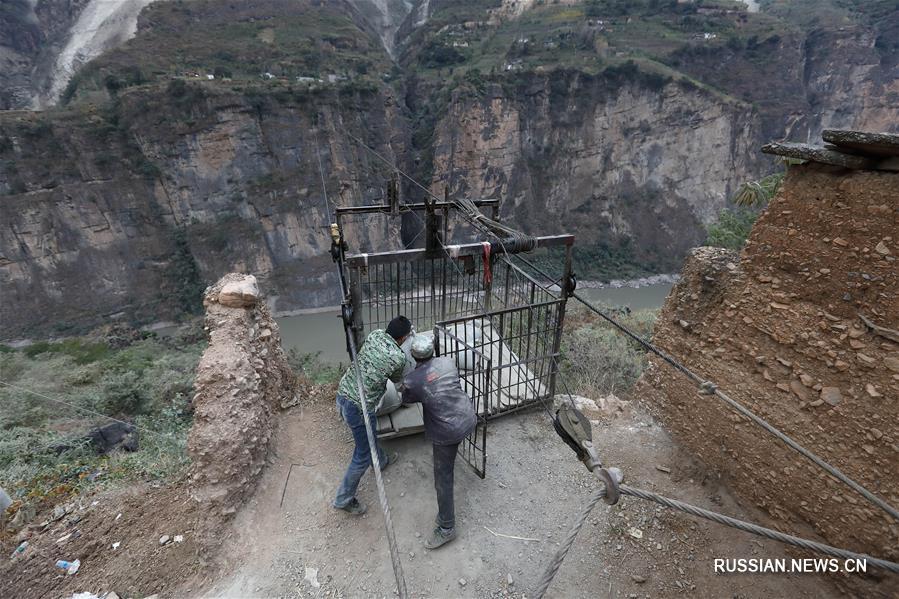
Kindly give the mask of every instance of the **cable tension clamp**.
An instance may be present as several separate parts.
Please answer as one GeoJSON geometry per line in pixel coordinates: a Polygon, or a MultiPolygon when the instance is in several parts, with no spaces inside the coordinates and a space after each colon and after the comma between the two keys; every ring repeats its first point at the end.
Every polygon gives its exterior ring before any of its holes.
{"type": "Polygon", "coordinates": [[[620,495],[618,485],[624,478],[619,468],[608,468],[603,467],[592,441],[592,427],[590,422],[582,412],[569,403],[564,403],[556,412],[553,424],[557,433],[570,448],[574,450],[579,460],[583,462],[589,471],[595,473],[606,485],[606,495],[603,500],[611,506],[618,502],[620,495]]]}

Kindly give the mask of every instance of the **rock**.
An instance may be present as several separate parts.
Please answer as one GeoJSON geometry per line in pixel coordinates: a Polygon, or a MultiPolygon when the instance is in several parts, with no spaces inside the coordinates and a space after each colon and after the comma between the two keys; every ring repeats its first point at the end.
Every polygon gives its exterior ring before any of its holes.
{"type": "Polygon", "coordinates": [[[827,148],[800,143],[784,142],[772,142],[764,145],[761,149],[763,153],[810,161],[853,169],[872,169],[877,161],[869,158],[847,154],[827,148]]]}
{"type": "Polygon", "coordinates": [[[806,374],[801,374],[799,378],[802,384],[807,387],[812,387],[815,383],[814,378],[806,374]]]}
{"type": "Polygon", "coordinates": [[[899,156],[899,135],[891,133],[868,132],[849,130],[825,129],[822,133],[822,140],[840,148],[846,148],[850,153],[883,158],[894,156],[899,156]]]}
{"type": "Polygon", "coordinates": [[[874,248],[877,253],[883,255],[888,255],[892,252],[890,250],[882,240],[874,248]]]}
{"type": "Polygon", "coordinates": [[[870,445],[865,444],[861,446],[863,450],[870,455],[872,455],[876,452],[874,447],[870,445]]]}
{"type": "Polygon", "coordinates": [[[868,430],[870,431],[869,432],[874,439],[875,440],[879,440],[883,435],[882,431],[876,428],[872,428],[868,430]]]}
{"type": "Polygon", "coordinates": [[[820,394],[820,399],[835,407],[840,404],[842,400],[842,396],[839,388],[835,387],[822,387],[820,394]]]}
{"type": "Polygon", "coordinates": [[[36,510],[34,506],[30,504],[25,504],[20,507],[7,525],[7,529],[11,532],[18,532],[31,522],[34,518],[36,514],[36,510]]]}
{"type": "Polygon", "coordinates": [[[811,400],[811,393],[807,387],[797,380],[794,380],[790,382],[789,386],[792,392],[802,401],[806,401],[806,402],[811,400]]]}
{"type": "Polygon", "coordinates": [[[170,536],[168,535],[162,535],[159,540],[159,545],[165,545],[170,542],[170,536]]]}
{"type": "Polygon", "coordinates": [[[877,360],[863,353],[857,353],[856,356],[859,361],[868,366],[873,366],[877,360]]]}
{"type": "Polygon", "coordinates": [[[899,373],[899,357],[890,356],[883,359],[883,364],[891,371],[899,373]]]}
{"type": "Polygon", "coordinates": [[[458,584],[463,587],[466,586],[467,582],[465,578],[461,578],[458,580],[458,584]]]}
{"type": "Polygon", "coordinates": [[[255,276],[251,275],[246,275],[242,279],[229,282],[224,285],[219,293],[218,302],[223,305],[234,308],[249,308],[255,306],[260,294],[255,276]]]}
{"type": "Polygon", "coordinates": [[[842,372],[848,370],[850,366],[847,362],[841,360],[837,360],[834,364],[834,366],[837,370],[842,372]]]}
{"type": "Polygon", "coordinates": [[[640,575],[633,574],[635,575],[631,575],[631,579],[636,583],[638,584],[642,584],[646,582],[647,580],[648,579],[644,576],[640,575]]]}
{"type": "Polygon", "coordinates": [[[882,394],[878,392],[878,391],[874,385],[870,383],[867,383],[865,389],[869,396],[873,398],[878,398],[882,397],[882,394]]]}
{"type": "Polygon", "coordinates": [[[514,583],[513,577],[512,577],[511,573],[508,573],[507,576],[507,584],[511,587],[514,583]]]}

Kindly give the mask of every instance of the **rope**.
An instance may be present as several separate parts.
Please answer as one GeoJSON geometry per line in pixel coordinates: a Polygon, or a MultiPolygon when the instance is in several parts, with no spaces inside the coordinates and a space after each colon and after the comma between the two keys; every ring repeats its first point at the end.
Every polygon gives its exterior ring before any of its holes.
{"type": "Polygon", "coordinates": [[[606,489],[602,488],[594,494],[590,500],[584,507],[559,549],[551,560],[545,572],[538,583],[535,593],[536,599],[541,599],[544,595],[565,558],[580,530],[583,526],[587,518],[598,502],[604,498],[606,494],[606,489]]]}
{"type": "MultiPolygon", "coordinates": [[[[394,530],[389,504],[383,480],[374,432],[372,428],[367,407],[366,397],[362,384],[362,377],[357,358],[357,350],[353,336],[347,328],[346,335],[351,356],[352,366],[355,370],[357,386],[376,483],[380,505],[382,509],[393,571],[396,579],[398,596],[403,599],[408,596],[407,588],[394,530]]],[[[323,199],[325,204],[326,214],[331,214],[330,203],[328,199],[323,168],[317,142],[317,131],[315,135],[316,145],[316,153],[322,186],[323,199]]],[[[338,264],[338,280],[341,277],[338,264]]]]}
{"type": "Polygon", "coordinates": [[[407,589],[392,521],[390,509],[383,481],[375,437],[369,417],[366,398],[362,384],[361,372],[358,363],[355,342],[351,334],[347,334],[353,364],[356,374],[357,390],[359,394],[366,431],[378,493],[384,517],[391,559],[397,585],[399,599],[405,599],[408,595],[407,589]]]}
{"type": "MultiPolygon", "coordinates": [[[[888,503],[829,463],[801,445],[790,437],[724,393],[713,383],[704,379],[671,356],[591,304],[591,303],[575,292],[572,297],[646,349],[686,376],[700,387],[700,393],[707,395],[714,395],[770,433],[787,445],[848,486],[898,521],[899,521],[899,511],[888,503]]],[[[553,280],[547,273],[523,257],[517,257],[540,275],[550,280],[553,280]]]]}
{"type": "Polygon", "coordinates": [[[847,559],[865,560],[871,564],[894,573],[899,573],[899,563],[889,561],[831,546],[787,534],[704,509],[687,503],[665,497],[652,492],[627,486],[622,484],[618,487],[621,494],[632,496],[657,503],[663,506],[740,530],[804,549],[840,558],[847,559]]]}

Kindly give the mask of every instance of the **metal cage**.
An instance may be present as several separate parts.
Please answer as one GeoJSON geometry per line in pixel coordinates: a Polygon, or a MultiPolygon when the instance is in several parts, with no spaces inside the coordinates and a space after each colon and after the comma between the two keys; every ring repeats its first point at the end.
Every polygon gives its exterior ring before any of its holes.
{"type": "MultiPolygon", "coordinates": [[[[471,398],[480,422],[459,452],[481,477],[485,475],[487,420],[552,399],[555,391],[558,358],[567,297],[570,290],[572,235],[536,237],[536,247],[564,246],[567,255],[558,285],[544,286],[512,262],[506,253],[510,245],[498,242],[445,245],[438,239],[428,241],[429,248],[345,255],[346,243],[341,240],[339,263],[347,283],[344,315],[347,330],[359,348],[370,331],[382,328],[399,313],[408,316],[418,332],[433,330],[438,354],[455,356],[463,387],[471,398]]],[[[378,419],[378,435],[383,438],[419,432],[423,427],[419,406],[410,406],[378,419]]],[[[338,230],[342,212],[359,214],[362,207],[338,208],[338,230]]],[[[395,214],[384,207],[364,207],[367,211],[395,214]]]]}

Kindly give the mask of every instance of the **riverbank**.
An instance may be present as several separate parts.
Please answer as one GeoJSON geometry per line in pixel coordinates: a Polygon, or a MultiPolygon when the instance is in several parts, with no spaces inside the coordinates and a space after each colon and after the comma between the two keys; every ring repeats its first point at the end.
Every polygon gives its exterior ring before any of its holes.
{"type": "Polygon", "coordinates": [[[658,274],[640,278],[632,279],[618,279],[607,281],[578,281],[578,287],[585,289],[618,289],[623,288],[636,289],[656,285],[672,285],[678,282],[679,278],[679,274],[673,273],[671,274],[658,274]]]}

